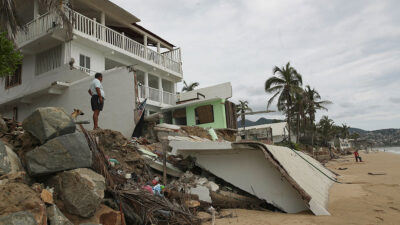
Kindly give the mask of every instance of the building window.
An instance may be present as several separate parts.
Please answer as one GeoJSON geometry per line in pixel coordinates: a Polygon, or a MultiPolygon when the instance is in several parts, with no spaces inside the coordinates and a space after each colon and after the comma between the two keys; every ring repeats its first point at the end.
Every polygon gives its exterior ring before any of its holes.
{"type": "Polygon", "coordinates": [[[10,76],[6,76],[5,81],[5,87],[6,89],[9,88],[19,85],[22,83],[22,65],[20,64],[17,69],[14,73],[14,75],[10,76]]]}
{"type": "Polygon", "coordinates": [[[202,106],[195,108],[196,124],[197,125],[201,124],[205,124],[214,122],[214,118],[213,105],[206,105],[202,106]]]}
{"type": "Polygon", "coordinates": [[[90,57],[86,56],[82,54],[80,54],[80,62],[79,60],[80,69],[88,73],[89,73],[91,68],[90,61],[90,57]]]}
{"type": "Polygon", "coordinates": [[[39,75],[44,73],[55,69],[61,66],[61,61],[62,49],[61,45],[59,45],[55,47],[40,53],[36,55],[36,64],[35,71],[36,75],[39,75]]]}

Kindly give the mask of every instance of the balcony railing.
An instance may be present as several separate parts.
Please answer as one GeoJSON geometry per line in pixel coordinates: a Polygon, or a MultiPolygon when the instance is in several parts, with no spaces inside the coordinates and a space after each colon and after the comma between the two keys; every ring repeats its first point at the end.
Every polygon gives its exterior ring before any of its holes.
{"type": "Polygon", "coordinates": [[[176,103],[176,99],[177,99],[175,94],[160,90],[155,88],[144,86],[139,86],[139,97],[145,99],[143,98],[147,98],[152,101],[170,105],[175,105],[176,103]]]}
{"type": "MultiPolygon", "coordinates": [[[[107,27],[75,11],[68,8],[64,10],[72,25],[73,32],[85,36],[89,36],[106,45],[114,47],[126,54],[128,53],[152,63],[175,72],[182,74],[181,59],[181,52],[179,48],[165,53],[159,53],[146,47],[121,33],[107,27]]],[[[62,22],[61,18],[52,14],[47,13],[26,24],[24,31],[19,32],[17,39],[17,43],[20,44],[26,41],[31,40],[39,36],[48,32],[55,27],[62,26],[62,22]]]]}
{"type": "MultiPolygon", "coordinates": [[[[127,37],[122,33],[120,33],[101,24],[92,19],[89,18],[70,9],[66,9],[67,14],[71,18],[72,26],[74,30],[90,36],[95,38],[98,40],[111,45],[146,60],[163,67],[169,69],[178,73],[182,73],[180,60],[179,63],[170,58],[168,54],[164,55],[150,49],[128,37],[127,37]]],[[[180,50],[176,50],[179,52],[174,54],[180,54],[180,50]]]]}
{"type": "Polygon", "coordinates": [[[39,17],[28,23],[27,23],[21,31],[17,33],[16,38],[17,43],[20,44],[38,37],[41,35],[45,34],[55,28],[62,24],[61,19],[61,18],[53,14],[47,13],[45,13],[39,17]]]}

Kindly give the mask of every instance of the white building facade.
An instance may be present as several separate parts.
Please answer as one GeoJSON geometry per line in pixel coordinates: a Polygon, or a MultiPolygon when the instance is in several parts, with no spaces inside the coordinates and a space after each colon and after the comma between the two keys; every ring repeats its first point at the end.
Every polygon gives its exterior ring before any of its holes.
{"type": "Polygon", "coordinates": [[[130,129],[113,126],[105,120],[115,120],[115,115],[129,121],[125,116],[133,118],[133,111],[136,106],[137,100],[143,100],[147,97],[147,112],[157,112],[162,107],[176,105],[176,84],[182,80],[183,75],[180,49],[148,30],[137,24],[141,20],[108,0],[64,0],[60,7],[64,12],[65,18],[46,11],[45,7],[39,5],[37,1],[16,0],[17,13],[26,25],[24,30],[17,34],[17,46],[24,56],[22,64],[14,76],[0,80],[0,113],[4,116],[21,121],[38,107],[45,106],[62,106],[68,112],[76,108],[84,109],[87,116],[90,120],[90,97],[87,92],[90,82],[96,72],[104,73],[105,78],[103,83],[106,93],[105,107],[102,121],[107,125],[101,128],[110,128],[124,131],[127,137],[130,129]],[[120,111],[120,114],[111,113],[111,110],[120,111]],[[107,113],[114,118],[106,118],[107,113]]]}

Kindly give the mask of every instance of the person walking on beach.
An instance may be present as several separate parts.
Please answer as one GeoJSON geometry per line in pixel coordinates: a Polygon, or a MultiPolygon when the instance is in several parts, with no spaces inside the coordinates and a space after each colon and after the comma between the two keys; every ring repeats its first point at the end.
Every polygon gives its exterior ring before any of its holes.
{"type": "Polygon", "coordinates": [[[102,84],[103,77],[101,73],[97,73],[96,72],[95,77],[91,83],[90,87],[88,91],[91,97],[91,105],[93,112],[93,114],[94,130],[99,129],[98,124],[98,118],[101,110],[102,111],[103,110],[105,95],[102,84]]]}
{"type": "Polygon", "coordinates": [[[360,156],[359,155],[359,154],[357,149],[354,153],[354,157],[355,155],[356,162],[362,162],[362,160],[360,156]]]}

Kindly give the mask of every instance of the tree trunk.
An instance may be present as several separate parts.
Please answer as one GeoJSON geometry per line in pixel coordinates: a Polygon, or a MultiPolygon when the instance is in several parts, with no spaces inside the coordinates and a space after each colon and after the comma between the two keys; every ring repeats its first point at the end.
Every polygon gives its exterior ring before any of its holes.
{"type": "Polygon", "coordinates": [[[297,117],[297,130],[296,143],[299,143],[300,129],[300,115],[298,112],[297,117]]]}
{"type": "Polygon", "coordinates": [[[291,141],[291,134],[290,123],[291,119],[290,114],[290,110],[288,110],[288,111],[287,115],[288,114],[287,118],[288,132],[288,140],[290,144],[291,141]]]}

